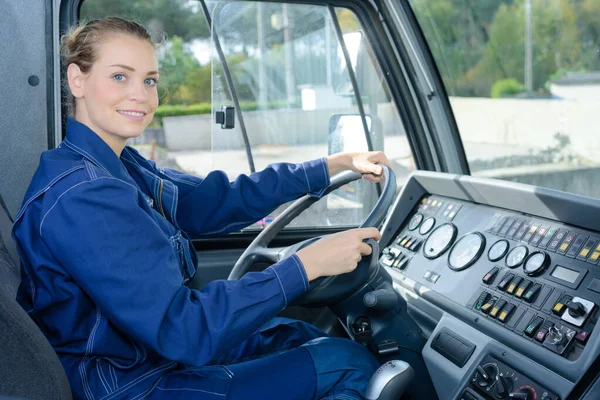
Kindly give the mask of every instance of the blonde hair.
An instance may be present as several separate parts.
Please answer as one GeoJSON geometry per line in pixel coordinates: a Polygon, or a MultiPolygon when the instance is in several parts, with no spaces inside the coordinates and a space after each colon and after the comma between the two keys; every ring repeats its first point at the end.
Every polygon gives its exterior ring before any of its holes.
{"type": "Polygon", "coordinates": [[[67,104],[69,107],[69,113],[74,114],[76,106],[75,99],[72,95],[69,89],[66,74],[67,69],[70,64],[76,64],[83,73],[88,73],[91,69],[97,57],[96,49],[98,44],[109,35],[118,34],[125,34],[146,41],[156,48],[157,44],[153,41],[149,32],[142,25],[137,22],[117,17],[106,17],[99,19],[93,20],[73,28],[67,33],[61,37],[61,55],[64,74],[63,85],[63,91],[66,95],[67,104]]]}

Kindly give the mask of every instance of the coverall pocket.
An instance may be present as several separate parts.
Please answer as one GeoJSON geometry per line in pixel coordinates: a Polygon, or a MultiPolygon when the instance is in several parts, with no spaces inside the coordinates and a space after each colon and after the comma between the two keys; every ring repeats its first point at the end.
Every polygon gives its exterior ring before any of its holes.
{"type": "Polygon", "coordinates": [[[181,273],[185,284],[186,283],[189,282],[194,275],[196,271],[194,263],[191,256],[190,249],[189,241],[184,237],[179,230],[176,234],[170,237],[170,241],[174,251],[177,254],[181,273]]]}

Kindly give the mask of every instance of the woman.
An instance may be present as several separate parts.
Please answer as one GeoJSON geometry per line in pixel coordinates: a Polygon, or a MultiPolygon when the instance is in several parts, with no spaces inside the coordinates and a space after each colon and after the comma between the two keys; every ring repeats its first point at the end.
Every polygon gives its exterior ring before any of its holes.
{"type": "Polygon", "coordinates": [[[257,221],[281,204],[309,192],[318,197],[329,184],[329,176],[346,169],[364,173],[370,181],[380,180],[381,167],[375,163],[389,163],[383,153],[342,154],[299,164],[275,164],[258,173],[240,177],[231,184],[225,174],[216,170],[203,179],[159,168],[126,145],[127,139],[139,136],[152,119],[158,103],[156,86],[159,74],[154,45],[146,30],[136,23],[118,18],[105,18],[81,26],[65,38],[63,49],[72,109],[65,139],[58,148],[44,153],[15,222],[13,234],[21,253],[24,273],[17,298],[46,335],[61,359],[76,398],[94,399],[189,398],[208,399],[361,399],[377,361],[359,345],[346,339],[330,338],[310,324],[274,317],[315,278],[353,271],[361,257],[372,251],[362,240],[380,237],[376,228],[355,229],[329,236],[259,273],[249,273],[238,281],[215,281],[198,291],[185,286],[196,272],[196,255],[189,239],[231,232],[257,221]]]}

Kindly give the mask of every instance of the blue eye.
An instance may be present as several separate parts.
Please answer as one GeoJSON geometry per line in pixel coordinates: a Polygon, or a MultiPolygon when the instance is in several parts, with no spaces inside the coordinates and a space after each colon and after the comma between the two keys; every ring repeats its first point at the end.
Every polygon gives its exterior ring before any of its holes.
{"type": "Polygon", "coordinates": [[[114,80],[118,82],[122,82],[125,81],[126,77],[122,74],[115,74],[113,77],[114,80]]]}
{"type": "Polygon", "coordinates": [[[155,86],[157,83],[157,79],[155,78],[146,78],[144,82],[146,82],[144,83],[151,86],[155,86]]]}

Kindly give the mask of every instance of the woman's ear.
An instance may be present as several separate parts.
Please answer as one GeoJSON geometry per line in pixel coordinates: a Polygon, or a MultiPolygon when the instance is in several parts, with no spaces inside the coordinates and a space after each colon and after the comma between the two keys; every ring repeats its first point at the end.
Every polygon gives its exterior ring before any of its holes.
{"type": "Polygon", "coordinates": [[[85,80],[85,76],[77,64],[72,63],[68,66],[67,75],[68,83],[72,94],[75,98],[79,98],[83,97],[85,80]]]}

